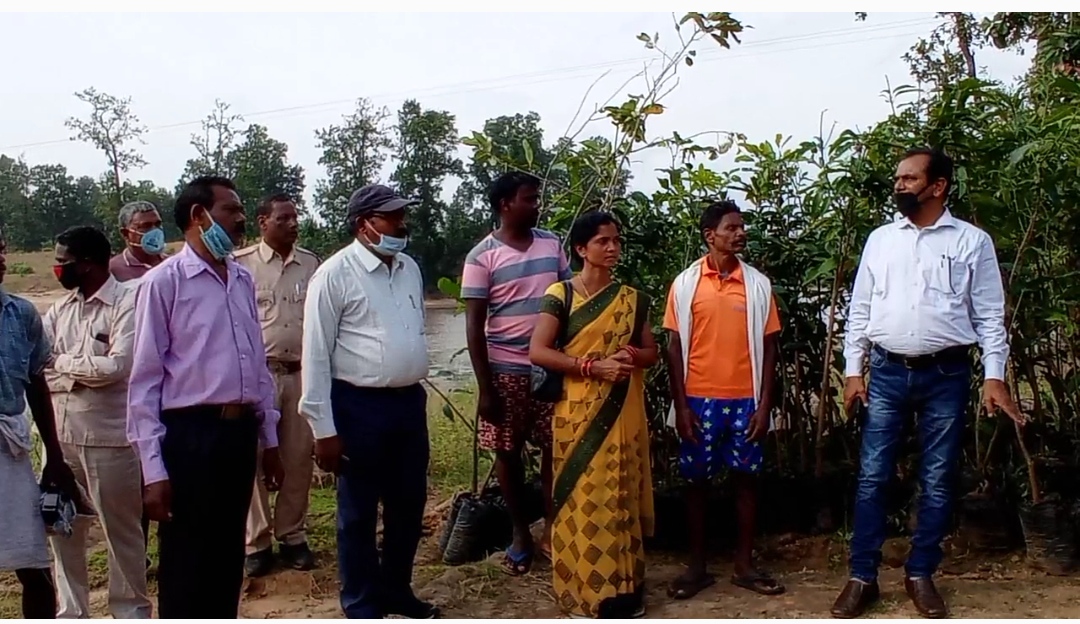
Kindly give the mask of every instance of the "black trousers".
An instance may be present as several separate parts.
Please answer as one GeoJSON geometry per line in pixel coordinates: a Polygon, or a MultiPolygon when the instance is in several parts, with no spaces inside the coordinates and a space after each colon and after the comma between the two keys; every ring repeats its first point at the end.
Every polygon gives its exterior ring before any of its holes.
{"type": "Polygon", "coordinates": [[[246,520],[255,478],[259,423],[252,409],[239,418],[225,419],[220,406],[198,406],[163,412],[161,418],[166,430],[162,446],[162,455],[172,488],[172,520],[158,524],[159,564],[158,575],[159,617],[165,619],[190,618],[212,618],[233,619],[237,618],[244,574],[246,520]]]}
{"type": "Polygon", "coordinates": [[[346,458],[337,481],[337,538],[342,610],[348,619],[367,619],[384,617],[387,605],[400,604],[412,598],[411,581],[414,560],[421,535],[426,496],[429,449],[426,414],[426,393],[419,384],[403,388],[360,388],[334,379],[331,394],[333,418],[346,458]],[[376,527],[380,500],[383,506],[383,546],[380,558],[376,543],[376,527]]]}

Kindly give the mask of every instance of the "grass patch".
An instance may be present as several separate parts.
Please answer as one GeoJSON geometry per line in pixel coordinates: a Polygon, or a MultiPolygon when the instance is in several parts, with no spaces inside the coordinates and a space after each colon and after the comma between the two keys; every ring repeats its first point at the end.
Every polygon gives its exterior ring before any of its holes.
{"type": "Polygon", "coordinates": [[[309,498],[309,508],[307,522],[307,537],[310,548],[316,553],[331,558],[336,557],[336,491],[333,486],[326,487],[312,487],[309,498]]]}
{"type": "MultiPolygon", "coordinates": [[[[429,436],[431,441],[431,457],[429,467],[429,485],[439,496],[447,497],[458,491],[470,488],[473,480],[473,449],[474,441],[473,424],[475,420],[475,394],[471,391],[458,391],[446,393],[455,409],[446,411],[443,398],[429,390],[428,411],[429,436]]],[[[480,452],[477,478],[482,482],[491,466],[491,458],[488,453],[480,452]]]]}

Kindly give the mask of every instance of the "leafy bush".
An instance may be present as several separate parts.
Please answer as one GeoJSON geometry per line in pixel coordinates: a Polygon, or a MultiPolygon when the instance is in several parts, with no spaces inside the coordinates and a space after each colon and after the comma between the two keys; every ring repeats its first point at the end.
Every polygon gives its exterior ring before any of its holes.
{"type": "MultiPolygon", "coordinates": [[[[970,430],[964,456],[967,471],[976,475],[971,488],[1003,487],[1013,498],[1039,501],[1044,488],[1077,496],[1078,484],[1058,475],[1074,474],[1080,460],[1078,313],[1080,306],[1080,131],[1079,28],[1064,16],[1051,28],[1019,20],[1001,46],[1021,45],[1033,37],[1039,47],[1030,73],[1018,87],[962,75],[964,64],[941,64],[925,46],[913,48],[926,67],[937,67],[940,84],[898,87],[887,93],[894,114],[866,131],[823,132],[815,139],[796,144],[781,135],[761,143],[728,131],[651,138],[645,130],[650,118],[664,113],[663,97],[673,88],[677,70],[692,64],[700,40],[736,41],[741,27],[725,13],[687,15],[674,48],[660,49],[657,36],[638,36],[658,57],[657,66],[639,76],[642,94],[598,109],[577,132],[560,140],[545,168],[546,226],[565,235],[574,218],[586,210],[605,209],[615,212],[624,224],[625,245],[617,277],[652,295],[654,326],[661,315],[669,284],[681,269],[705,251],[695,226],[703,203],[740,191],[752,207],[746,214],[750,239],[745,257],[772,277],[782,317],[780,425],[768,449],[773,469],[787,476],[811,475],[819,481],[831,473],[853,475],[858,451],[858,425],[842,411],[839,401],[843,380],[841,345],[847,303],[860,252],[870,231],[894,218],[890,206],[893,170],[905,148],[927,145],[941,146],[958,162],[950,206],[954,213],[988,231],[995,240],[1008,294],[1008,326],[1012,348],[1007,382],[1034,422],[1023,436],[1014,437],[1006,420],[980,415],[979,376],[972,382],[970,430]],[[659,189],[650,195],[627,189],[629,161],[645,150],[667,150],[672,164],[659,172],[659,189]],[[612,124],[612,137],[574,142],[588,124],[603,120],[612,124]],[[735,149],[735,166],[721,171],[706,164],[735,149]]],[[[667,372],[661,364],[648,375],[647,402],[654,436],[655,476],[662,485],[675,480],[673,438],[663,423],[668,401],[667,372]]],[[[497,169],[536,170],[535,163],[480,132],[466,139],[475,160],[497,169]]],[[[1013,16],[1061,14],[1000,14],[980,27],[988,32],[1013,16]]],[[[970,31],[958,30],[961,47],[970,53],[970,31]]]]}

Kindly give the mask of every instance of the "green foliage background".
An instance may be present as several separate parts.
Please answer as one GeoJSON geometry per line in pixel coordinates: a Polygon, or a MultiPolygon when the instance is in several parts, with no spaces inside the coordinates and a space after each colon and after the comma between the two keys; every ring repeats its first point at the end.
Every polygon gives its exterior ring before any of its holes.
{"type": "MultiPolygon", "coordinates": [[[[612,210],[621,218],[627,240],[619,277],[652,295],[658,319],[672,277],[703,250],[695,226],[702,203],[731,194],[745,197],[751,240],[746,257],[773,278],[783,317],[781,417],[785,425],[770,442],[770,463],[781,475],[853,475],[858,426],[840,410],[837,399],[842,379],[840,340],[853,271],[869,231],[893,218],[889,205],[893,169],[904,148],[927,145],[944,147],[958,162],[951,210],[987,230],[996,242],[1008,294],[1008,319],[1012,348],[1008,382],[1035,422],[1021,437],[1003,420],[978,414],[979,390],[973,386],[970,433],[964,462],[973,488],[999,488],[1020,500],[1038,500],[1047,492],[1076,497],[1080,484],[1067,476],[1080,465],[1078,405],[1080,266],[1080,27],[1074,13],[999,13],[981,20],[967,13],[939,13],[939,26],[913,46],[907,57],[914,83],[887,91],[893,114],[867,130],[825,129],[813,140],[796,142],[780,134],[767,140],[721,130],[691,136],[651,133],[651,121],[662,114],[680,72],[692,71],[699,48],[737,46],[744,25],[727,13],[688,13],[673,34],[637,36],[657,60],[630,84],[631,97],[616,95],[564,136],[546,141],[536,112],[509,114],[488,120],[483,128],[460,138],[454,115],[408,100],[395,115],[363,98],[337,123],[315,131],[327,177],[314,182],[313,202],[303,207],[302,244],[326,257],[347,240],[342,218],[349,193],[364,184],[380,180],[424,201],[412,218],[413,251],[432,290],[437,283],[452,296],[465,252],[490,228],[492,217],[484,196],[488,184],[501,172],[518,168],[544,178],[545,227],[564,235],[575,217],[586,210],[612,210]],[[977,55],[986,47],[1032,51],[1030,71],[1018,82],[1003,82],[978,71],[977,55]],[[635,189],[629,164],[648,151],[670,155],[651,195],[635,189]],[[453,178],[461,181],[450,202],[442,200],[444,185],[453,178]],[[723,154],[734,155],[734,166],[717,166],[723,154]],[[462,142],[471,149],[467,159],[457,156],[462,142]]],[[[91,222],[114,232],[117,210],[126,200],[151,199],[168,211],[175,191],[129,175],[144,162],[137,148],[145,131],[127,100],[89,89],[76,96],[88,105],[87,116],[67,121],[74,137],[100,149],[108,171],[97,179],[72,176],[61,163],[34,166],[0,155],[0,221],[12,249],[34,250],[49,246],[54,235],[68,225],[91,222]]],[[[204,172],[234,177],[249,208],[270,192],[289,192],[301,199],[308,183],[302,166],[288,161],[288,147],[218,102],[191,142],[195,152],[179,182],[204,172]]],[[[660,365],[651,372],[648,398],[656,439],[657,479],[670,482],[673,445],[661,423],[667,401],[666,372],[660,365]]]]}

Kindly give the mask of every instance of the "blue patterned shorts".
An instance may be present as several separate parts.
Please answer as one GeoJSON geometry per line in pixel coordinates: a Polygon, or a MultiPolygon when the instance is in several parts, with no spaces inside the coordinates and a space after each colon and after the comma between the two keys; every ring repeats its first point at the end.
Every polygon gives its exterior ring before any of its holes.
{"type": "Polygon", "coordinates": [[[760,442],[749,442],[746,438],[746,432],[755,407],[754,399],[714,399],[687,397],[689,408],[700,417],[701,428],[698,434],[698,444],[681,441],[679,464],[682,476],[689,481],[696,482],[712,479],[724,468],[744,473],[755,474],[761,472],[763,461],[763,450],[760,442]]]}

